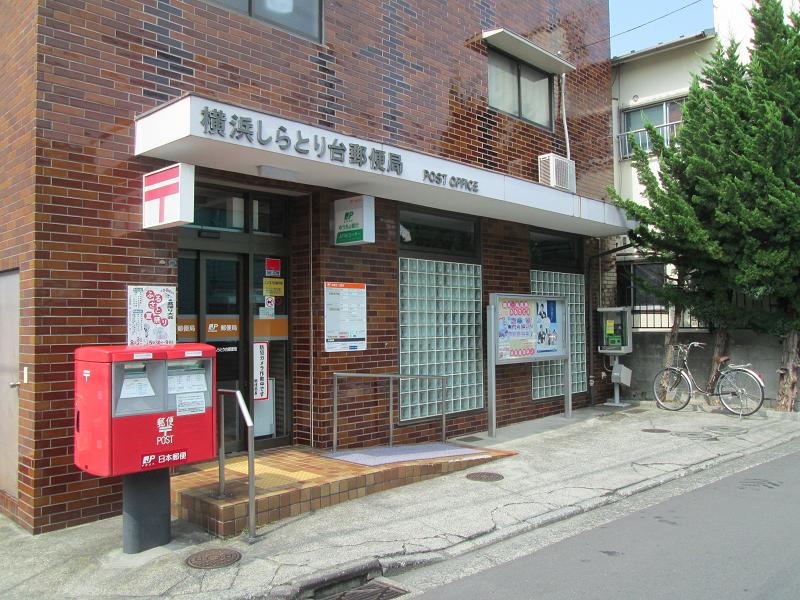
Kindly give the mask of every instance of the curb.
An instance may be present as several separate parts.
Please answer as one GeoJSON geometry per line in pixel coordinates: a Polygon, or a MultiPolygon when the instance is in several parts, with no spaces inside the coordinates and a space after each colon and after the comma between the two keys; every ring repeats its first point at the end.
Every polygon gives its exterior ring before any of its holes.
{"type": "Polygon", "coordinates": [[[800,437],[800,432],[792,432],[753,446],[744,450],[732,452],[699,462],[677,470],[650,478],[616,489],[606,495],[586,500],[539,515],[514,526],[505,528],[501,531],[493,530],[458,542],[442,550],[402,555],[379,556],[354,561],[316,572],[293,582],[274,587],[264,598],[274,598],[284,600],[306,600],[315,590],[355,579],[367,580],[380,576],[389,576],[442,562],[552,524],[609,505],[684,477],[698,473],[731,461],[784,444],[800,437]]]}

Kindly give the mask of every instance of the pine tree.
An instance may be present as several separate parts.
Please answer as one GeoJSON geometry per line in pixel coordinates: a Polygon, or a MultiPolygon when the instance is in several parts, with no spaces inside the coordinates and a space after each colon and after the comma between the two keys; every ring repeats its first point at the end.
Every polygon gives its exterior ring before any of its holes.
{"type": "Polygon", "coordinates": [[[643,251],[675,266],[677,285],[666,285],[655,292],[679,309],[685,307],[724,334],[729,328],[742,327],[784,335],[784,355],[780,373],[779,400],[783,408],[792,410],[797,392],[800,331],[800,244],[800,31],[798,14],[786,22],[780,0],[758,0],[751,11],[755,31],[750,65],[739,64],[736,44],[715,51],[692,86],[683,111],[683,123],[672,147],[666,148],[653,127],[649,129],[660,164],[660,176],[651,173],[646,154],[640,147],[634,151],[634,164],[650,204],[644,207],[615,195],[616,202],[641,223],[630,235],[643,251]],[[773,310],[759,308],[769,300],[773,310]]]}

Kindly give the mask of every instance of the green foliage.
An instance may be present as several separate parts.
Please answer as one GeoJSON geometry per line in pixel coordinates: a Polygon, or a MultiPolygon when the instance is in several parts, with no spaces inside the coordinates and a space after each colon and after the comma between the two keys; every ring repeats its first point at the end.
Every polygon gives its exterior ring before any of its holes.
{"type": "Polygon", "coordinates": [[[614,201],[639,223],[630,236],[644,253],[675,266],[675,280],[653,291],[665,301],[686,308],[705,321],[725,328],[744,327],[780,333],[800,327],[800,203],[800,20],[796,14],[785,24],[780,0],[759,0],[752,10],[754,37],[750,65],[742,65],[737,58],[737,44],[718,48],[706,61],[700,77],[695,77],[683,110],[683,124],[669,148],[651,125],[648,129],[661,170],[657,175],[651,169],[648,154],[631,139],[634,147],[633,163],[650,205],[644,206],[623,198],[611,190],[614,201]],[[767,312],[761,308],[763,299],[769,299],[776,309],[767,312]],[[757,301],[743,303],[742,297],[757,301]]]}

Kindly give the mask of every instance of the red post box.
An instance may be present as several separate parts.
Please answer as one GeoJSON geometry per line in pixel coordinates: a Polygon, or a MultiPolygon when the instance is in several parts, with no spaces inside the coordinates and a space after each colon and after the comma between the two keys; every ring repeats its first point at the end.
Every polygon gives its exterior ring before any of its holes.
{"type": "Polygon", "coordinates": [[[166,346],[133,347],[119,346],[92,346],[77,348],[75,354],[75,464],[81,469],[98,476],[123,475],[212,459],[216,456],[216,349],[211,345],[191,343],[166,346]]]}

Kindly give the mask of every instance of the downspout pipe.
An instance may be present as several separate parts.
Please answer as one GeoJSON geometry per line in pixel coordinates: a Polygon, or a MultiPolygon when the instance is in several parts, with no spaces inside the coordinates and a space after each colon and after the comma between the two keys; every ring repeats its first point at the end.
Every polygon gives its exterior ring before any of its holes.
{"type": "Polygon", "coordinates": [[[566,159],[571,160],[571,153],[567,121],[566,108],[566,73],[562,73],[561,76],[560,86],[561,90],[561,109],[565,141],[566,159]]]}
{"type": "MultiPolygon", "coordinates": [[[[594,366],[595,344],[594,327],[596,320],[596,316],[593,312],[589,317],[588,337],[587,338],[589,346],[589,374],[590,380],[589,391],[590,405],[594,405],[595,401],[594,392],[594,366]]],[[[584,273],[585,283],[585,288],[590,298],[591,296],[591,275],[593,262],[601,258],[635,246],[632,242],[593,255],[588,258],[584,273]]],[[[602,291],[599,287],[598,304],[598,308],[600,304],[602,291]]],[[[591,308],[591,301],[588,306],[591,308]]]]}

